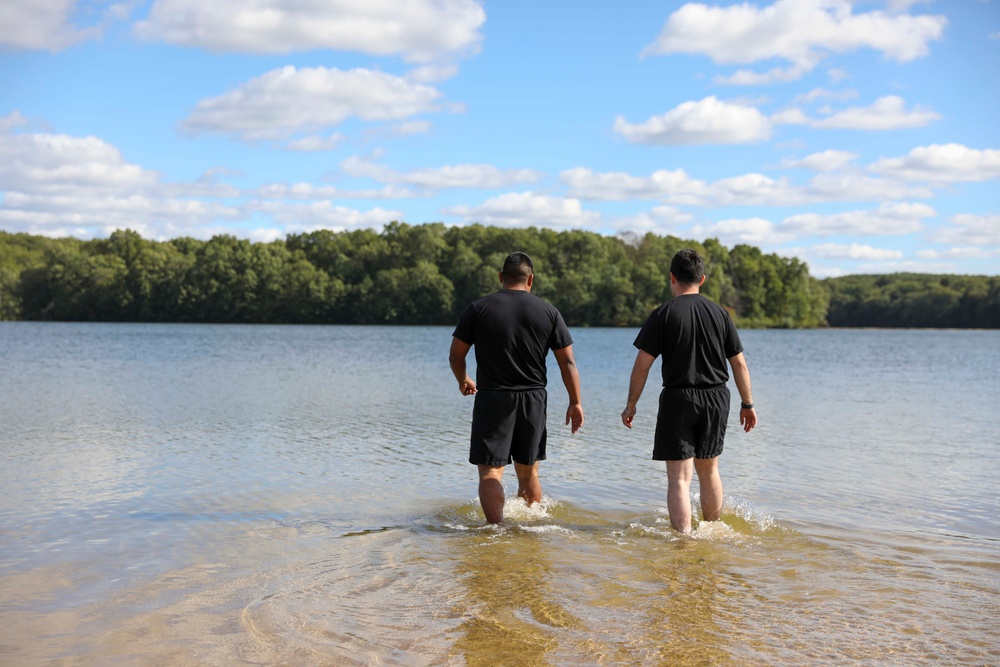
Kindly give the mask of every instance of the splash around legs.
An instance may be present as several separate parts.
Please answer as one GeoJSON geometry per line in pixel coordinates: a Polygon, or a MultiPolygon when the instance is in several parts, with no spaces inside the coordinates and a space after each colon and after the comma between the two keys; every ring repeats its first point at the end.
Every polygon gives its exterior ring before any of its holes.
{"type": "Polygon", "coordinates": [[[723,486],[718,467],[718,457],[703,459],[690,459],[666,462],[668,478],[668,510],[672,527],[682,534],[690,534],[692,527],[692,513],[690,495],[690,486],[695,470],[698,477],[703,517],[704,521],[716,521],[720,519],[723,502],[723,486]]]}
{"type": "MultiPolygon", "coordinates": [[[[505,496],[502,481],[505,466],[491,466],[479,464],[478,468],[479,478],[479,498],[488,524],[502,524],[505,496]]],[[[518,497],[524,500],[528,506],[538,503],[542,500],[542,488],[538,473],[538,461],[531,465],[518,463],[514,464],[518,480],[518,497]]]]}

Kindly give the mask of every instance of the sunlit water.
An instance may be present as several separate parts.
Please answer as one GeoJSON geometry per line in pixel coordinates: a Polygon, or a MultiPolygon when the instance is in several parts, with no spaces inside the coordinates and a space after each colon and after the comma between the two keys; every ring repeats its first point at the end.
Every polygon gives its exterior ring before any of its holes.
{"type": "MultiPolygon", "coordinates": [[[[749,435],[732,422],[721,467],[727,493],[723,520],[697,525],[693,537],[680,537],[668,527],[663,463],[649,461],[657,391],[654,373],[631,432],[619,422],[634,353],[631,330],[574,330],[588,422],[575,437],[561,424],[566,394],[552,372],[549,460],[541,465],[545,499],[539,508],[508,499],[503,527],[483,526],[473,468],[465,461],[472,400],[461,396],[446,364],[450,328],[170,326],[0,323],[0,664],[561,665],[1000,665],[1000,381],[1000,331],[743,331],[761,424],[749,435]]],[[[517,490],[512,470],[506,477],[508,497],[517,490]]]]}

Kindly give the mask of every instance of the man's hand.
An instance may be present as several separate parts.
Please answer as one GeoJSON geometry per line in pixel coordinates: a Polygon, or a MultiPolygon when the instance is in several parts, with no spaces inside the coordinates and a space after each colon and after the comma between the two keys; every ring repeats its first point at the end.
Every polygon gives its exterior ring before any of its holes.
{"type": "Polygon", "coordinates": [[[757,416],[754,408],[741,409],[740,412],[740,423],[743,427],[745,432],[750,432],[755,427],[757,420],[757,416]]]}
{"type": "Polygon", "coordinates": [[[626,407],[621,414],[622,424],[631,430],[637,404],[643,392],[648,376],[649,371],[656,357],[649,353],[639,349],[630,376],[628,397],[626,407]]]}
{"type": "Polygon", "coordinates": [[[472,345],[453,336],[449,354],[449,363],[454,376],[458,383],[460,392],[465,396],[469,396],[476,393],[476,383],[468,376],[466,368],[466,357],[472,345]]]}
{"type": "Polygon", "coordinates": [[[570,404],[566,413],[566,424],[571,426],[571,433],[575,434],[580,429],[584,422],[584,412],[581,404],[577,403],[575,404],[570,404]]]}
{"type": "Polygon", "coordinates": [[[636,406],[633,405],[629,405],[622,411],[621,416],[622,422],[626,427],[631,429],[632,425],[633,419],[636,413],[636,406]]]}

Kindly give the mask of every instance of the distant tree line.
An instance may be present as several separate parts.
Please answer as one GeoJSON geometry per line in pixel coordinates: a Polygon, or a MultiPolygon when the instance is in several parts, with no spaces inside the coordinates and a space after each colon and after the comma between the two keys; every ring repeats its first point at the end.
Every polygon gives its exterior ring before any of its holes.
{"type": "Polygon", "coordinates": [[[107,239],[82,240],[0,232],[0,319],[90,321],[263,323],[453,324],[470,301],[496,290],[503,259],[512,249],[525,251],[535,260],[535,293],[560,308],[570,326],[638,326],[658,304],[669,298],[669,266],[672,256],[683,247],[696,248],[706,259],[708,276],[702,293],[727,308],[741,327],[810,328],[830,324],[836,326],[997,326],[998,290],[996,278],[975,278],[912,276],[913,290],[905,289],[907,307],[896,307],[895,277],[859,276],[822,281],[810,277],[806,263],[741,244],[729,250],[713,238],[701,242],[651,234],[610,237],[583,231],[556,231],[534,228],[514,229],[480,226],[448,227],[440,223],[413,225],[393,222],[383,229],[293,234],[282,240],[262,244],[222,234],[207,241],[185,238],[162,242],[148,240],[131,230],[113,232],[107,239]],[[912,318],[892,324],[876,315],[880,303],[899,318],[926,304],[919,295],[929,291],[935,296],[926,302],[955,316],[946,324],[911,324],[912,318]],[[975,303],[973,316],[965,308],[975,303]]]}
{"type": "Polygon", "coordinates": [[[900,273],[889,275],[854,275],[824,280],[831,294],[827,321],[830,326],[932,328],[1000,328],[1000,277],[900,273]]]}

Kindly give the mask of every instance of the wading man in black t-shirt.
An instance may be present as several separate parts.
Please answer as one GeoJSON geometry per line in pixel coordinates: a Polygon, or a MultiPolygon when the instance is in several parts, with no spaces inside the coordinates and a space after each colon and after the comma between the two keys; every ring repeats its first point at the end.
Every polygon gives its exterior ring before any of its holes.
{"type": "Polygon", "coordinates": [[[692,522],[690,484],[695,470],[698,476],[702,511],[705,521],[719,520],[723,504],[723,487],[718,467],[718,457],[722,452],[730,406],[730,393],[726,384],[729,378],[726,361],[731,365],[735,382],[741,397],[740,423],[748,433],[758,420],[753,405],[750,377],[739,335],[726,310],[698,293],[705,279],[703,258],[693,250],[682,250],[675,255],[670,266],[671,290],[675,298],[662,305],[650,315],[634,342],[638,352],[631,374],[627,404],[621,416],[624,425],[630,429],[651,366],[656,357],[662,355],[663,388],[660,397],[654,439],[653,460],[665,460],[668,474],[668,510],[672,527],[682,533],[690,533],[692,522]]]}
{"type": "Polygon", "coordinates": [[[526,253],[514,252],[507,257],[499,275],[502,289],[472,303],[464,312],[454,332],[449,357],[450,365],[463,395],[475,395],[469,461],[478,466],[480,501],[488,523],[500,523],[503,519],[504,492],[501,480],[506,465],[513,461],[518,480],[518,496],[530,505],[541,500],[542,492],[537,463],[546,458],[546,420],[547,400],[546,355],[552,349],[570,398],[565,420],[574,434],[582,426],[584,417],[580,396],[580,381],[572,350],[572,339],[560,313],[556,308],[530,293],[533,282],[533,263],[526,253]],[[477,364],[476,382],[466,374],[466,356],[473,345],[477,364]]]}

